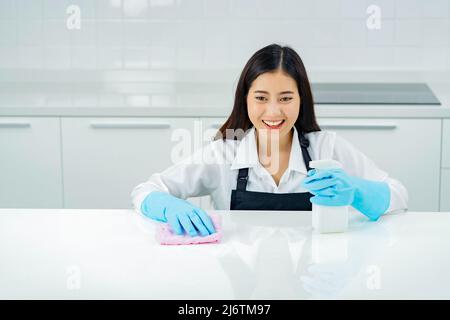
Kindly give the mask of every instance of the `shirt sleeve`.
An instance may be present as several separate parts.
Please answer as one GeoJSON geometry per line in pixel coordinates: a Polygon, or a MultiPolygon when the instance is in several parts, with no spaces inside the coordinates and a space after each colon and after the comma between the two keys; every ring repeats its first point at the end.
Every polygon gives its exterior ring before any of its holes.
{"type": "Polygon", "coordinates": [[[335,141],[333,154],[333,158],[337,160],[342,164],[344,169],[348,174],[369,180],[386,182],[390,189],[391,194],[390,201],[390,205],[384,214],[393,213],[404,212],[408,210],[408,194],[407,190],[401,182],[393,178],[389,177],[388,173],[379,168],[372,160],[345,139],[335,134],[335,141]]]}
{"type": "Polygon", "coordinates": [[[166,192],[176,197],[183,199],[208,195],[219,186],[220,178],[217,174],[220,163],[216,147],[223,142],[215,141],[200,149],[184,160],[177,163],[171,166],[162,172],[152,174],[148,180],[136,186],[131,193],[132,204],[136,212],[140,213],[141,204],[147,195],[154,191],[166,192]]]}

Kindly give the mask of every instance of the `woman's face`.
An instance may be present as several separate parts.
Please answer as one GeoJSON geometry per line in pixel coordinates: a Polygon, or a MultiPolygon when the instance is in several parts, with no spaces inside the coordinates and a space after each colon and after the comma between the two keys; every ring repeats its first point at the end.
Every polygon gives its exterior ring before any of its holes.
{"type": "Polygon", "coordinates": [[[247,96],[247,102],[248,112],[250,120],[259,133],[265,129],[272,137],[277,136],[281,139],[289,134],[298,117],[300,109],[300,98],[296,81],[282,70],[264,73],[258,76],[252,83],[247,96]]]}

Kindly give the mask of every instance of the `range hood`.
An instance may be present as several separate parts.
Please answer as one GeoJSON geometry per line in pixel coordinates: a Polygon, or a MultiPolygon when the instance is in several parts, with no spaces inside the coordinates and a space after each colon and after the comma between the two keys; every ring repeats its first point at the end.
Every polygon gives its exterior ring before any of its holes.
{"type": "Polygon", "coordinates": [[[395,105],[439,105],[441,104],[427,84],[423,83],[312,83],[312,88],[315,104],[359,104],[382,105],[390,104],[395,105]]]}

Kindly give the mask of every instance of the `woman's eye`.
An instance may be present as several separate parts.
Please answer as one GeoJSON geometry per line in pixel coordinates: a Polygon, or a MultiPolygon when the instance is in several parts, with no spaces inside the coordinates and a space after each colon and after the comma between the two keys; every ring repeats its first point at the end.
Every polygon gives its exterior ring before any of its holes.
{"type": "Polygon", "coordinates": [[[292,97],[285,97],[281,99],[282,101],[286,102],[292,100],[292,97]]]}
{"type": "Polygon", "coordinates": [[[256,100],[264,101],[265,99],[266,98],[262,96],[258,96],[254,98],[258,99],[256,100]]]}

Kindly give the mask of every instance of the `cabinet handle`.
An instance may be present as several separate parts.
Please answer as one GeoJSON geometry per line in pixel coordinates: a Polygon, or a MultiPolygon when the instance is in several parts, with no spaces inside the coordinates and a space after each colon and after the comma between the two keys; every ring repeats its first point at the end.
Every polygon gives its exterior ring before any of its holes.
{"type": "Polygon", "coordinates": [[[224,123],[213,123],[211,124],[210,124],[209,128],[215,129],[219,129],[223,124],[224,123]]]}
{"type": "Polygon", "coordinates": [[[23,128],[30,127],[31,125],[31,123],[27,122],[0,122],[0,128],[23,128]]]}
{"type": "Polygon", "coordinates": [[[110,122],[112,123],[92,123],[89,125],[93,128],[98,129],[117,129],[115,128],[124,129],[161,129],[170,128],[170,124],[168,123],[114,123],[110,122]]]}
{"type": "Polygon", "coordinates": [[[391,130],[396,128],[398,124],[392,123],[383,123],[361,124],[336,124],[326,123],[322,124],[318,123],[321,128],[332,129],[370,129],[383,130],[387,129],[391,130]]]}

